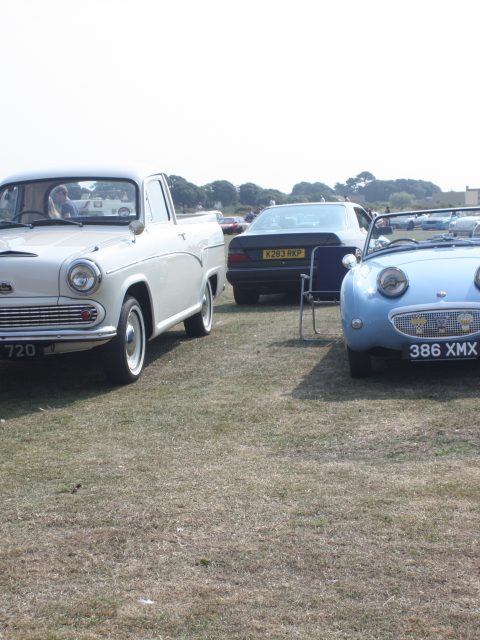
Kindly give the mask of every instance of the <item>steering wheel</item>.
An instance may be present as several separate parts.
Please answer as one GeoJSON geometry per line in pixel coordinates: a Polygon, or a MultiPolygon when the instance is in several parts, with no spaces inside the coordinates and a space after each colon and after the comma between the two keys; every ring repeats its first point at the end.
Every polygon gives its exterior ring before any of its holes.
{"type": "Polygon", "coordinates": [[[410,242],[416,244],[420,243],[415,239],[411,238],[398,238],[389,242],[388,246],[390,246],[393,244],[400,242],[410,242]]]}
{"type": "Polygon", "coordinates": [[[33,214],[38,216],[42,219],[46,219],[50,218],[49,214],[38,210],[32,210],[34,209],[30,210],[25,210],[17,214],[12,218],[12,222],[20,222],[22,217],[25,215],[31,215],[33,214]]]}

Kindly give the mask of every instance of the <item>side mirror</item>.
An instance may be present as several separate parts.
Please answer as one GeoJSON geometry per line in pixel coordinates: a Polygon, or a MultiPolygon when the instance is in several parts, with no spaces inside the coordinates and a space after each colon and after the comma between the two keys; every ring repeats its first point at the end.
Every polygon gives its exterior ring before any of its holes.
{"type": "Polygon", "coordinates": [[[358,262],[356,255],[352,254],[348,254],[343,257],[342,262],[343,266],[347,269],[349,270],[356,266],[358,262]]]}
{"type": "Polygon", "coordinates": [[[139,220],[134,220],[129,224],[129,228],[131,232],[132,232],[134,236],[140,235],[144,231],[145,227],[143,223],[139,220]]]}

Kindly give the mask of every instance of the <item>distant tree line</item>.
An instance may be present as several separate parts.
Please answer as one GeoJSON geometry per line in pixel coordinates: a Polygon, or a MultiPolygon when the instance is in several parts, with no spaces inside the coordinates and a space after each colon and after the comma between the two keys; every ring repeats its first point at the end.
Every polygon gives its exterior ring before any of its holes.
{"type": "Polygon", "coordinates": [[[175,205],[183,209],[190,209],[198,207],[213,208],[220,203],[222,207],[242,206],[249,207],[263,207],[273,200],[278,204],[297,202],[335,201],[347,197],[352,200],[357,199],[370,203],[394,202],[408,207],[414,200],[428,198],[441,191],[440,187],[431,182],[410,179],[378,180],[370,172],[364,171],[343,183],[338,183],[332,188],[321,182],[302,182],[295,184],[290,195],[275,189],[265,189],[253,183],[245,183],[237,187],[227,180],[218,180],[200,187],[179,176],[171,175],[167,178],[175,205]]]}

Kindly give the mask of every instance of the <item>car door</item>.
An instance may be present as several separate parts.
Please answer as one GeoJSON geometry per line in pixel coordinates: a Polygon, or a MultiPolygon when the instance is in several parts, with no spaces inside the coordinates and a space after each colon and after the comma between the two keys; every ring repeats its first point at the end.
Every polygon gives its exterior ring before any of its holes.
{"type": "Polygon", "coordinates": [[[156,252],[155,313],[159,322],[172,318],[194,305],[199,300],[199,290],[201,282],[201,264],[195,253],[195,248],[192,244],[193,232],[189,233],[184,227],[176,224],[174,217],[167,204],[160,176],[148,180],[145,186],[145,214],[148,231],[152,236],[156,252]]]}

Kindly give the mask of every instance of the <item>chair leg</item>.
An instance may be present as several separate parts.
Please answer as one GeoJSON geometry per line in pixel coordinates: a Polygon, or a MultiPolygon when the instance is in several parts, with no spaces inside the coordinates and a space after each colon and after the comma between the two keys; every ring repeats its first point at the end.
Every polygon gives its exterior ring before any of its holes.
{"type": "Polygon", "coordinates": [[[312,321],[314,333],[318,335],[321,332],[317,330],[316,323],[315,304],[315,302],[313,298],[312,298],[311,302],[312,312],[312,321]]]}
{"type": "Polygon", "coordinates": [[[302,341],[304,339],[303,330],[303,308],[304,292],[303,279],[302,281],[301,288],[300,303],[300,307],[299,328],[299,336],[302,341]]]}

